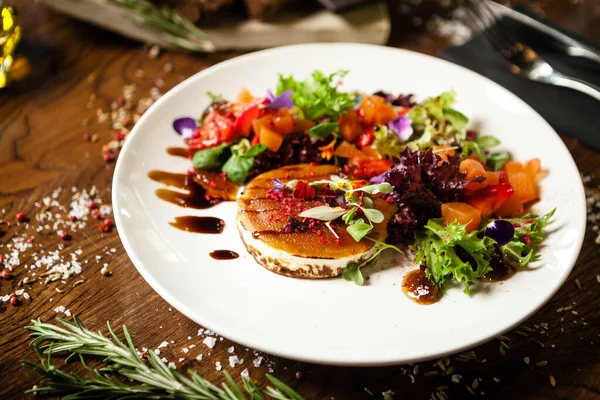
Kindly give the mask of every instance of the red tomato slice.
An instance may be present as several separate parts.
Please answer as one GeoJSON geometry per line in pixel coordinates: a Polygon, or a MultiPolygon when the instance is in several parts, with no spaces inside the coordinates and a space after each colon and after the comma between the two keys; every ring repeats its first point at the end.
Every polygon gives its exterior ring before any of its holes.
{"type": "Polygon", "coordinates": [[[206,117],[203,124],[195,132],[192,138],[186,141],[187,145],[192,149],[202,149],[212,147],[224,142],[232,139],[234,133],[232,120],[215,111],[211,111],[206,117]]]}

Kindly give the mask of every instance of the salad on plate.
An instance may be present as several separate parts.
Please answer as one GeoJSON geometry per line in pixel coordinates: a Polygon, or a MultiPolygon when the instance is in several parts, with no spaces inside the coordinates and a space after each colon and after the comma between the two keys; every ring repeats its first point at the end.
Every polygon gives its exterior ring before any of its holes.
{"type": "Polygon", "coordinates": [[[406,254],[416,268],[404,275],[403,290],[415,301],[426,304],[436,302],[450,282],[461,284],[467,294],[478,282],[503,280],[538,258],[538,248],[544,237],[544,229],[555,211],[551,210],[541,217],[527,211],[540,197],[539,183],[544,174],[539,159],[513,160],[508,152],[494,150],[500,143],[497,138],[468,129],[470,119],[455,108],[456,93],[449,91],[419,102],[411,94],[395,96],[382,90],[371,94],[341,90],[341,84],[347,70],[327,74],[316,71],[305,79],[281,75],[275,87],[259,97],[244,89],[231,101],[210,92],[211,105],[198,117],[184,117],[174,120],[173,127],[188,147],[193,169],[189,175],[205,191],[201,194],[214,204],[224,200],[238,201],[237,228],[246,247],[259,264],[274,272],[298,278],[321,278],[337,276],[360,285],[367,283],[361,268],[377,263],[383,251],[388,250],[406,254]],[[244,193],[238,197],[238,187],[244,186],[244,193]]]}

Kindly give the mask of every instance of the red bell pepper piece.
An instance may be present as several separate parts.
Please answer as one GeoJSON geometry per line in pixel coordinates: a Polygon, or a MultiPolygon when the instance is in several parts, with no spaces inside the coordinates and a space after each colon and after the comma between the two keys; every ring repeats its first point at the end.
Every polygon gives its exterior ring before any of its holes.
{"type": "Polygon", "coordinates": [[[387,171],[391,168],[392,164],[392,160],[378,159],[368,159],[356,157],[349,159],[349,164],[355,167],[354,174],[354,178],[362,178],[366,179],[374,176],[379,175],[387,171]]]}
{"type": "Polygon", "coordinates": [[[258,104],[254,104],[247,107],[241,114],[239,118],[235,121],[234,125],[233,130],[235,134],[243,136],[247,136],[250,134],[252,127],[252,122],[257,119],[261,117],[264,111],[264,108],[260,107],[260,109],[258,104]]]}
{"type": "Polygon", "coordinates": [[[371,145],[374,141],[375,137],[373,128],[369,128],[359,135],[357,141],[357,145],[361,148],[363,148],[371,145]]]}
{"type": "Polygon", "coordinates": [[[471,195],[467,197],[467,202],[472,206],[480,210],[483,218],[488,218],[506,202],[514,193],[513,188],[508,184],[493,184],[495,185],[490,185],[477,191],[471,195]]]}

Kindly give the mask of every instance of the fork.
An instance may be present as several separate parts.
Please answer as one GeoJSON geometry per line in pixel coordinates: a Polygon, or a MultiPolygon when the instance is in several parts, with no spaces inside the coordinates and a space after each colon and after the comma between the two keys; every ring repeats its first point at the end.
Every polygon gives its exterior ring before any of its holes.
{"type": "Polygon", "coordinates": [[[486,4],[488,0],[469,0],[467,9],[469,13],[472,26],[475,30],[483,34],[488,41],[502,56],[511,66],[511,72],[523,76],[531,80],[568,88],[579,91],[600,100],[600,88],[578,79],[563,74],[555,69],[531,48],[514,37],[506,28],[501,18],[486,4]]]}

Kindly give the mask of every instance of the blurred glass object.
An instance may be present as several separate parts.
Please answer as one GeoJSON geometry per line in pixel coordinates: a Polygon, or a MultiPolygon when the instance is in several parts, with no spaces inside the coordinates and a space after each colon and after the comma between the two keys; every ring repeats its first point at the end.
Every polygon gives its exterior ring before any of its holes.
{"type": "Polygon", "coordinates": [[[4,0],[0,0],[0,15],[2,23],[0,27],[0,88],[4,88],[8,83],[10,70],[13,66],[14,51],[21,38],[21,29],[15,14],[14,8],[8,4],[4,0]]]}

